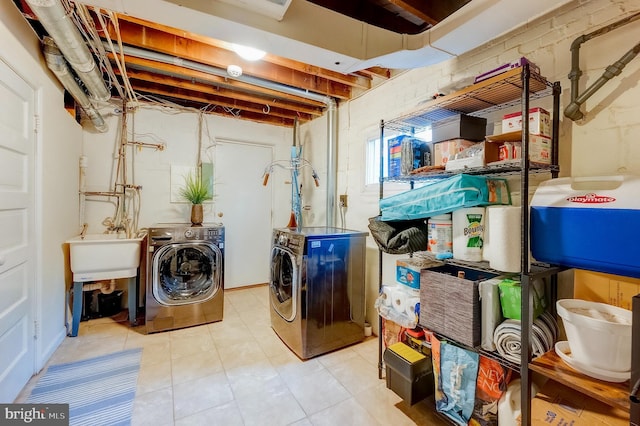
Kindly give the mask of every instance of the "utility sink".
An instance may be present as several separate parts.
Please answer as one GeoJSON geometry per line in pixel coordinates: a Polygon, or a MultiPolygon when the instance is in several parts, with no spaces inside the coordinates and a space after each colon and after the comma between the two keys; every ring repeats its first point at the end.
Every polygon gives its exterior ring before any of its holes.
{"type": "Polygon", "coordinates": [[[128,238],[120,234],[88,234],[83,237],[77,236],[67,241],[70,247],[70,259],[74,282],[83,282],[132,277],[136,276],[140,261],[141,244],[144,234],[135,238],[128,238]]]}

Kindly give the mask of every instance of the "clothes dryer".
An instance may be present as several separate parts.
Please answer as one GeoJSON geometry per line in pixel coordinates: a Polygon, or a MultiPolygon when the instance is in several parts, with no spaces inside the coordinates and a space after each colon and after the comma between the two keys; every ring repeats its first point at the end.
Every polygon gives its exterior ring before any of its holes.
{"type": "Polygon", "coordinates": [[[273,232],[271,256],[271,274],[269,288],[271,325],[283,342],[301,359],[307,359],[363,340],[365,316],[365,268],[366,232],[355,231],[329,227],[277,228],[273,232]]]}
{"type": "Polygon", "coordinates": [[[205,224],[201,226],[192,226],[188,224],[157,224],[149,229],[148,238],[145,318],[147,332],[150,333],[175,329],[219,321],[223,319],[224,286],[224,250],[225,228],[219,224],[205,224]]]}

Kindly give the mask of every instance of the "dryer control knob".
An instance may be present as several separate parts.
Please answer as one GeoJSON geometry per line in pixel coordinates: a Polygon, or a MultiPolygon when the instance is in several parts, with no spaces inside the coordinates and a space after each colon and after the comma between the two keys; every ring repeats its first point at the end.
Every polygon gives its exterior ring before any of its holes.
{"type": "Polygon", "coordinates": [[[282,234],[280,234],[278,240],[279,244],[284,245],[286,245],[287,241],[287,239],[286,235],[282,234]]]}
{"type": "Polygon", "coordinates": [[[189,229],[187,229],[184,234],[186,238],[190,238],[194,236],[194,234],[193,230],[189,229]]]}

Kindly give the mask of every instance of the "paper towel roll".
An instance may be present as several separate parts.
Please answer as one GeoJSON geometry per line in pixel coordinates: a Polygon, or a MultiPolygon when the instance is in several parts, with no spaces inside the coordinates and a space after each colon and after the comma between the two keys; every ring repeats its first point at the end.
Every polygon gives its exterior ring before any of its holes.
{"type": "Polygon", "coordinates": [[[520,272],[521,266],[521,208],[513,206],[497,206],[490,211],[488,228],[490,235],[491,246],[490,267],[497,270],[507,272],[520,272]]]}
{"type": "Polygon", "coordinates": [[[406,292],[398,288],[392,289],[392,305],[395,310],[400,313],[405,313],[407,308],[408,300],[409,296],[406,292]]]}
{"type": "Polygon", "coordinates": [[[419,315],[419,312],[416,312],[416,305],[420,305],[420,298],[418,297],[410,297],[407,299],[406,314],[411,318],[412,318],[417,315],[419,315]]]}
{"type": "Polygon", "coordinates": [[[453,258],[468,261],[482,261],[482,248],[484,236],[485,216],[485,207],[472,207],[470,208],[465,208],[454,211],[452,215],[453,223],[453,258]]]}
{"type": "Polygon", "coordinates": [[[502,316],[498,285],[503,278],[493,278],[479,283],[479,292],[481,303],[481,347],[486,350],[491,351],[495,351],[496,347],[493,339],[495,330],[502,320],[502,316]]]}
{"type": "Polygon", "coordinates": [[[483,244],[482,251],[482,260],[489,262],[491,259],[491,244],[490,237],[491,239],[490,224],[490,216],[492,210],[500,206],[489,206],[485,208],[485,223],[483,244]]]}

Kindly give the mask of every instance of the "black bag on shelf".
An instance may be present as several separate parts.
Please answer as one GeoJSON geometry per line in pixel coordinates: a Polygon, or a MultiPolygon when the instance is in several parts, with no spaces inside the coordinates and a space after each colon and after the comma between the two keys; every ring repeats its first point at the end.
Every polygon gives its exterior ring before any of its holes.
{"type": "Polygon", "coordinates": [[[390,254],[405,254],[420,251],[425,251],[427,248],[427,225],[425,220],[421,219],[402,221],[382,221],[378,215],[377,217],[369,218],[369,223],[368,227],[380,250],[390,254]]]}

